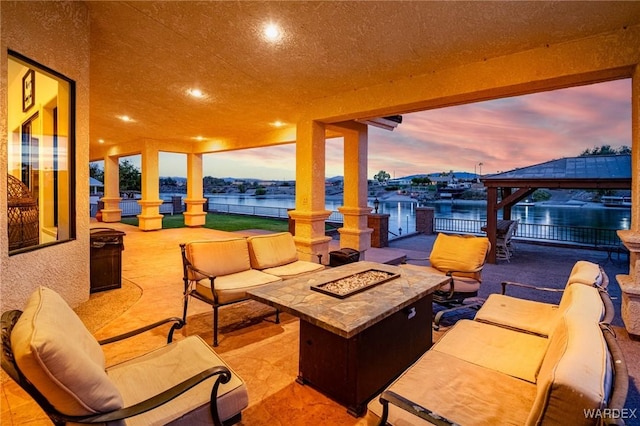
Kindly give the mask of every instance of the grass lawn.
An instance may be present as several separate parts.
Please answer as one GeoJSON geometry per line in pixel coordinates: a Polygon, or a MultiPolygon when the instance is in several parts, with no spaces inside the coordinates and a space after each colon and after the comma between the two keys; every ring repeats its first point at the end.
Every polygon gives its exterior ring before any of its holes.
{"type": "MultiPolygon", "coordinates": [[[[203,226],[207,228],[230,232],[249,229],[260,229],[278,232],[288,231],[288,221],[282,219],[266,218],[251,216],[228,214],[208,213],[206,216],[206,221],[203,226]]],[[[165,215],[162,220],[163,228],[164,229],[185,227],[183,214],[177,214],[175,215],[165,215]]],[[[138,217],[126,217],[121,219],[121,223],[138,226],[138,217]]]]}

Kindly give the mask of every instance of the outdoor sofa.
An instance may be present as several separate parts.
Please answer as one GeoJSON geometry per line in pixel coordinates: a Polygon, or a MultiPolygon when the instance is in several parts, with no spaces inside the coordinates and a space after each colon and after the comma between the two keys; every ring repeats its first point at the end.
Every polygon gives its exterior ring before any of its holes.
{"type": "Polygon", "coordinates": [[[568,283],[568,296],[557,316],[553,317],[548,335],[526,331],[526,324],[517,324],[510,318],[490,323],[474,320],[460,320],[414,364],[404,372],[377,398],[369,403],[369,412],[380,418],[380,424],[405,425],[437,424],[484,425],[508,424],[529,425],[595,425],[600,423],[625,424],[619,416],[624,406],[628,387],[628,375],[624,359],[608,321],[613,317],[611,300],[602,287],[568,283]]]}
{"type": "MultiPolygon", "coordinates": [[[[213,346],[218,346],[218,309],[222,306],[248,300],[247,290],[321,270],[325,267],[320,264],[299,259],[292,234],[284,232],[250,237],[237,237],[217,240],[195,241],[180,245],[182,254],[184,292],[183,319],[186,323],[189,296],[194,297],[213,306],[213,327],[214,331],[213,346]]],[[[276,323],[280,321],[276,309],[276,323]]]]}

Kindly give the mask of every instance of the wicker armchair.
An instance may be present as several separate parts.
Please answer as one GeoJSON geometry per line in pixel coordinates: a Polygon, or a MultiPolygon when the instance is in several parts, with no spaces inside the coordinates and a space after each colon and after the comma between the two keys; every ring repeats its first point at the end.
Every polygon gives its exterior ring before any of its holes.
{"type": "Polygon", "coordinates": [[[32,246],[39,244],[39,216],[37,202],[33,197],[28,187],[21,181],[12,175],[8,175],[7,187],[8,201],[8,223],[9,251],[32,246]]]}

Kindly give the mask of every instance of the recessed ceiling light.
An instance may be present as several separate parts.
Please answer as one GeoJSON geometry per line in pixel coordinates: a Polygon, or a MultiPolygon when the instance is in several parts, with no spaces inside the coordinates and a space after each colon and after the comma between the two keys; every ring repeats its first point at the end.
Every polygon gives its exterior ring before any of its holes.
{"type": "Polygon", "coordinates": [[[103,144],[105,142],[104,139],[98,139],[98,143],[103,144]]]}
{"type": "Polygon", "coordinates": [[[285,125],[285,123],[281,121],[278,120],[274,122],[271,124],[275,127],[281,127],[285,125]]]}
{"type": "Polygon", "coordinates": [[[191,96],[195,98],[200,98],[204,97],[204,93],[199,89],[195,88],[192,88],[187,90],[187,93],[191,96]]]}
{"type": "Polygon", "coordinates": [[[281,39],[282,35],[282,31],[280,27],[276,24],[270,22],[265,25],[263,30],[263,34],[266,40],[270,41],[275,42],[281,39]]]}
{"type": "Polygon", "coordinates": [[[134,120],[130,117],[126,115],[122,115],[118,117],[121,120],[125,122],[133,122],[136,120],[134,120]]]}
{"type": "Polygon", "coordinates": [[[201,136],[196,136],[191,139],[193,139],[198,141],[202,141],[206,139],[205,137],[201,136]]]}

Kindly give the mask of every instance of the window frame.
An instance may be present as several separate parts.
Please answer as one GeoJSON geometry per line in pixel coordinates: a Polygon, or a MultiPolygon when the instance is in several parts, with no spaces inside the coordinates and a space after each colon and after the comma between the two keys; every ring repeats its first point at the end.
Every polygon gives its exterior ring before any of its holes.
{"type": "MultiPolygon", "coordinates": [[[[34,69],[38,73],[45,74],[68,85],[68,117],[67,147],[68,193],[68,237],[63,239],[57,239],[53,241],[44,242],[31,246],[16,249],[7,251],[9,256],[34,251],[39,249],[77,240],[76,189],[76,145],[77,141],[76,134],[76,81],[63,74],[27,57],[16,51],[8,49],[7,54],[7,61],[13,61],[34,69]]],[[[55,226],[58,227],[58,215],[60,205],[57,201],[58,187],[58,170],[60,155],[58,151],[58,121],[59,117],[58,109],[62,106],[58,105],[55,109],[55,121],[54,132],[51,136],[55,147],[53,178],[56,184],[54,190],[54,218],[55,226]]],[[[32,120],[40,111],[29,115],[21,126],[32,120]]],[[[10,136],[12,131],[8,125],[7,130],[10,136]]],[[[22,126],[21,128],[21,139],[22,137],[22,126]]],[[[10,145],[7,144],[7,151],[10,145]]],[[[10,232],[7,225],[7,232],[10,232]]],[[[7,168],[6,173],[10,173],[7,168]]]]}

